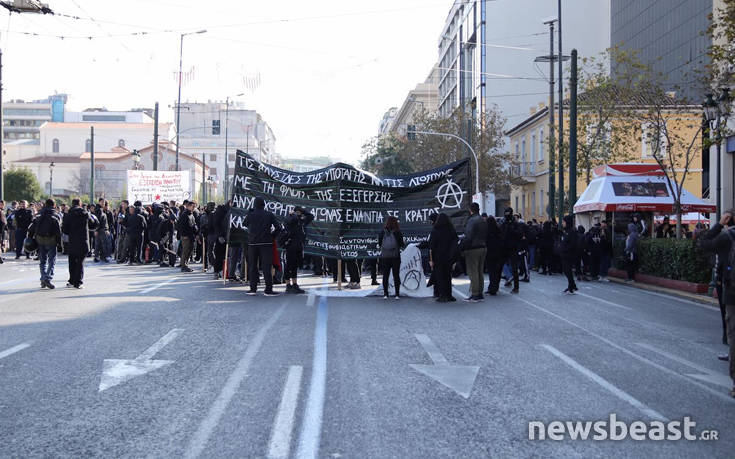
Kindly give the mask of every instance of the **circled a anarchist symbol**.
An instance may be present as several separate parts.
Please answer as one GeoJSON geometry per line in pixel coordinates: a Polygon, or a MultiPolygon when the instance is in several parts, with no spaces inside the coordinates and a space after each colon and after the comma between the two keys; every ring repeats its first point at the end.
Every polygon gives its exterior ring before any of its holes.
{"type": "Polygon", "coordinates": [[[406,273],[403,279],[402,284],[405,289],[412,291],[418,290],[419,286],[420,286],[421,274],[418,270],[411,270],[406,273]]]}
{"type": "Polygon", "coordinates": [[[463,191],[458,184],[454,183],[451,179],[447,179],[447,182],[442,185],[438,188],[436,197],[442,208],[460,208],[463,200],[463,196],[466,192],[463,191]]]}

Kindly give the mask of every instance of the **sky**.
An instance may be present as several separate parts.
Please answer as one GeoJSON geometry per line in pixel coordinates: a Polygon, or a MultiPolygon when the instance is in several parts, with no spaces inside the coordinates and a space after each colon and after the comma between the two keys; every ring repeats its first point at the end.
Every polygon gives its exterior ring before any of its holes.
{"type": "MultiPolygon", "coordinates": [[[[338,161],[358,162],[362,145],[375,135],[384,112],[391,106],[400,106],[409,91],[426,78],[438,57],[436,45],[453,0],[373,0],[369,2],[350,0],[220,0],[216,2],[184,0],[44,0],[57,15],[15,14],[0,13],[0,43],[3,53],[3,99],[40,99],[56,92],[69,94],[68,110],[100,107],[118,111],[161,104],[161,121],[171,121],[176,100],[180,34],[204,29],[208,32],[184,37],[183,68],[193,76],[182,89],[182,101],[224,100],[229,95],[262,114],[275,133],[277,153],[286,157],[330,156],[338,161]],[[257,88],[245,83],[259,78],[257,88]]],[[[533,64],[533,56],[548,53],[548,30],[542,20],[556,14],[556,0],[488,0],[488,72],[509,76],[490,80],[487,93],[508,119],[508,128],[528,114],[529,107],[546,100],[548,82],[533,64]]],[[[564,0],[563,19],[565,52],[575,45],[582,55],[601,52],[609,43],[609,0],[564,0]]]]}

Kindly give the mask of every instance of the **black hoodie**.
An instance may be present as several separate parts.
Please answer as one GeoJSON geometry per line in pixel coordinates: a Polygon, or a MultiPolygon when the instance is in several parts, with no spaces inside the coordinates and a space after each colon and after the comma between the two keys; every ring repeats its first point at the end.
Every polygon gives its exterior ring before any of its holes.
{"type": "Polygon", "coordinates": [[[561,237],[561,255],[562,259],[569,262],[573,262],[577,256],[577,251],[578,233],[573,224],[573,218],[570,214],[564,217],[566,224],[561,237]]]}
{"type": "Polygon", "coordinates": [[[75,206],[70,209],[68,213],[64,215],[62,226],[63,233],[69,236],[69,241],[67,247],[69,255],[85,256],[89,251],[90,246],[89,241],[89,231],[95,229],[96,224],[96,220],[88,211],[81,207],[75,206]]]}
{"type": "Polygon", "coordinates": [[[277,235],[281,230],[281,225],[276,218],[273,213],[265,210],[265,203],[262,197],[256,197],[254,201],[254,207],[247,215],[243,221],[243,225],[249,229],[249,245],[269,245],[273,243],[273,237],[277,235]]]}

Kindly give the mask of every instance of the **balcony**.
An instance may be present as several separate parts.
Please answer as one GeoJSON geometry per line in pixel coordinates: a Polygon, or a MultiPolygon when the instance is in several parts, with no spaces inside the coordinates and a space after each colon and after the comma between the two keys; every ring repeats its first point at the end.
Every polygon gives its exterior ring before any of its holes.
{"type": "Polygon", "coordinates": [[[523,177],[525,181],[531,182],[535,182],[537,173],[537,163],[533,161],[529,162],[521,162],[514,165],[512,170],[514,176],[519,177],[523,177]]]}

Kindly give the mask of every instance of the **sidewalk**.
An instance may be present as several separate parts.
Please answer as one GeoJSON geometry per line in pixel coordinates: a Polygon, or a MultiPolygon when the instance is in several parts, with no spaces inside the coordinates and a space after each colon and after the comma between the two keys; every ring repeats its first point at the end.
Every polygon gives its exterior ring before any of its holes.
{"type": "Polygon", "coordinates": [[[719,309],[719,305],[717,299],[709,296],[681,291],[667,288],[655,285],[647,284],[639,282],[628,283],[623,279],[611,276],[607,278],[612,282],[636,288],[661,293],[686,299],[719,309]]]}

